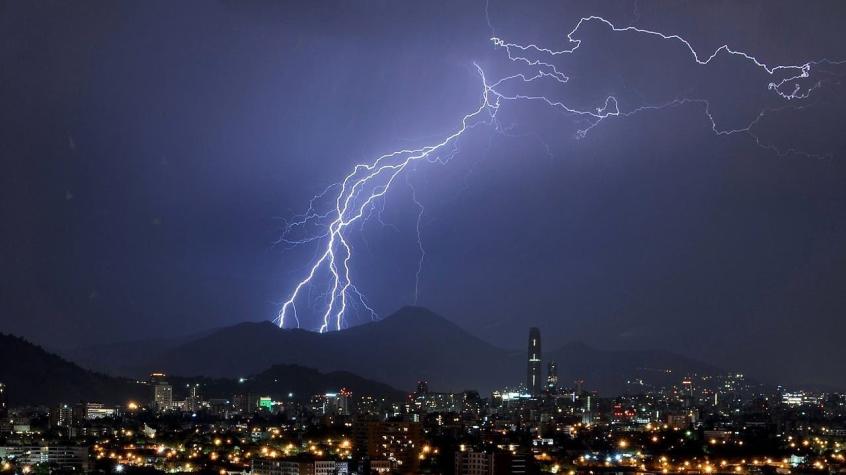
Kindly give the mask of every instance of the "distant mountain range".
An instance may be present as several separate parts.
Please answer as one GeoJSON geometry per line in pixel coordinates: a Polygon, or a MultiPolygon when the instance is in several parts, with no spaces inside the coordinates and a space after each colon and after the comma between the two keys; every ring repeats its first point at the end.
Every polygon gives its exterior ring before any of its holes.
{"type": "MultiPolygon", "coordinates": [[[[66,357],[79,362],[99,362],[97,369],[124,376],[139,376],[155,370],[171,374],[234,378],[257,373],[276,364],[292,364],[324,371],[346,371],[405,390],[411,390],[418,379],[426,379],[434,391],[480,390],[484,393],[507,385],[512,387],[524,381],[526,373],[526,352],[500,349],[479,339],[440,316],[421,307],[406,307],[387,318],[341,331],[322,334],[295,329],[279,329],[270,322],[251,322],[220,329],[185,341],[137,342],[123,347],[126,356],[115,358],[114,345],[88,348],[65,353],[66,357]]],[[[585,380],[585,388],[598,390],[605,395],[626,391],[628,381],[639,378],[656,385],[678,382],[685,374],[718,374],[720,370],[710,365],[666,351],[608,351],[574,343],[543,354],[544,361],[557,361],[561,384],[571,385],[574,380],[585,380]]]]}
{"type": "MultiPolygon", "coordinates": [[[[11,405],[51,405],[59,403],[74,403],[82,401],[112,404],[123,404],[131,400],[146,401],[151,398],[150,387],[133,379],[105,375],[87,370],[18,337],[0,333],[0,382],[6,384],[11,405]]],[[[175,398],[184,397],[185,387],[188,383],[200,383],[202,394],[210,398],[229,398],[234,394],[248,392],[282,398],[293,392],[295,399],[305,399],[314,394],[336,391],[342,388],[349,388],[355,393],[382,396],[390,400],[401,400],[406,394],[387,385],[360,377],[349,372],[339,371],[324,373],[301,365],[274,365],[243,380],[230,378],[170,377],[169,382],[174,385],[175,398]]]]}

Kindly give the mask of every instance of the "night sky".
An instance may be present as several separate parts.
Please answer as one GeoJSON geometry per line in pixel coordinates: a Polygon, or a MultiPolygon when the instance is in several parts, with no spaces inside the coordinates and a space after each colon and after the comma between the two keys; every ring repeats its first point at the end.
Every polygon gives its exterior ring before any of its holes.
{"type": "MultiPolygon", "coordinates": [[[[385,2],[0,2],[0,329],[54,348],[203,331],[244,321],[269,320],[314,258],[317,247],[276,245],[286,221],[307,209],[310,198],[343,177],[354,165],[393,150],[430,143],[455,130],[462,116],[478,106],[482,88],[473,61],[493,76],[509,71],[503,50],[492,47],[490,36],[561,49],[579,17],[599,14],[614,22],[683,35],[708,55],[724,42],[773,64],[799,64],[815,58],[846,59],[843,2],[550,2],[490,2],[487,25],[484,1],[385,2]]],[[[421,235],[426,252],[419,302],[497,346],[522,348],[529,325],[541,327],[546,349],[577,339],[604,348],[664,348],[776,382],[807,382],[846,386],[846,245],[845,66],[825,65],[811,98],[767,115],[755,129],[763,141],[785,149],[796,148],[824,158],[766,150],[745,134],[715,137],[700,105],[692,104],[604,122],[577,141],[578,122],[539,104],[510,104],[499,112],[504,134],[482,125],[461,139],[457,156],[446,165],[420,163],[389,192],[381,218],[368,221],[355,236],[354,278],[381,316],[414,302],[418,251],[415,234],[416,211],[410,185],[425,208],[421,235]]],[[[591,25],[582,31],[584,51],[561,64],[573,81],[556,93],[581,107],[591,107],[613,93],[625,109],[685,97],[707,98],[719,123],[733,128],[752,121],[760,109],[779,106],[759,70],[734,57],[698,68],[679,45],[612,33],[591,25]]],[[[359,313],[351,324],[370,319],[359,313]]]]}

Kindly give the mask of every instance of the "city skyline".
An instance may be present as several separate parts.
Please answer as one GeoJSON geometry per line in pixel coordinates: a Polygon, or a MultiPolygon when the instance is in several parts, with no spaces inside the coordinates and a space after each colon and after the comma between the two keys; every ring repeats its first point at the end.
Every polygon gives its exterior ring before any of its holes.
{"type": "MultiPolygon", "coordinates": [[[[450,391],[471,387],[486,393],[498,388],[512,388],[531,396],[540,396],[553,387],[569,386],[589,388],[594,394],[605,396],[626,390],[634,382],[651,387],[660,387],[689,378],[744,375],[748,382],[771,391],[840,392],[841,387],[785,378],[767,379],[738,366],[720,367],[672,353],[659,351],[611,351],[575,343],[543,351],[541,329],[531,326],[524,337],[528,350],[518,352],[489,345],[428,310],[412,307],[361,329],[368,332],[339,332],[331,341],[333,346],[353,350],[346,352],[324,347],[323,335],[274,328],[270,322],[220,329],[208,335],[176,343],[171,347],[157,347],[157,341],[138,341],[119,351],[112,345],[92,347],[79,352],[59,353],[63,365],[69,364],[112,377],[132,379],[149,376],[151,384],[166,374],[195,375],[232,380],[248,380],[251,375],[262,374],[277,366],[303,367],[318,372],[331,372],[341,369],[377,382],[386,383],[400,391],[409,391],[416,386],[432,384],[437,390],[450,391]],[[222,345],[242,349],[240,356],[208,354],[222,345]],[[445,340],[445,344],[432,348],[430,341],[445,340]],[[371,347],[366,350],[356,349],[365,342],[371,347]],[[392,355],[393,362],[384,361],[384,355],[392,355]],[[147,356],[139,358],[130,356],[139,352],[147,356]],[[418,325],[416,329],[408,324],[411,319],[418,325]],[[290,347],[293,352],[273,350],[290,347]],[[462,364],[449,364],[463,357],[462,364]],[[264,335],[260,343],[255,336],[264,335]],[[357,360],[373,362],[356,364],[357,360]]],[[[22,354],[40,361],[42,349],[14,336],[0,334],[0,343],[14,341],[15,345],[29,347],[22,354]]],[[[172,386],[163,386],[161,397],[164,406],[170,405],[172,386]]],[[[55,370],[32,368],[23,373],[47,371],[55,370]]],[[[11,368],[0,368],[0,376],[11,368]]],[[[27,363],[14,366],[27,368],[27,363]]]]}
{"type": "MultiPolygon", "coordinates": [[[[119,473],[208,471],[260,475],[340,475],[386,473],[408,474],[425,473],[475,475],[560,473],[614,473],[619,470],[659,471],[663,473],[758,473],[772,469],[784,474],[846,469],[846,394],[764,388],[737,374],[679,376],[669,386],[653,386],[636,379],[630,392],[602,397],[584,388],[582,379],[560,386],[552,363],[542,392],[516,391],[504,387],[484,396],[475,391],[441,392],[419,379],[413,392],[389,397],[363,389],[359,381],[320,393],[280,391],[278,377],[265,378],[264,388],[254,386],[262,376],[240,379],[223,389],[215,379],[172,377],[158,371],[130,383],[141,390],[122,403],[83,402],[0,406],[0,469],[25,474],[39,469],[119,473]]],[[[542,359],[539,328],[529,329],[528,367],[542,359]]],[[[0,403],[7,388],[0,382],[0,403]]]]}

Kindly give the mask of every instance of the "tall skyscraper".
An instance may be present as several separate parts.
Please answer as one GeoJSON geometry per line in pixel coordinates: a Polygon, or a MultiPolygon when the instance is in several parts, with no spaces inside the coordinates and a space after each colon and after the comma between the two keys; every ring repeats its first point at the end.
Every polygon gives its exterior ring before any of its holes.
{"type": "Polygon", "coordinates": [[[547,390],[551,392],[557,391],[558,387],[558,381],[557,364],[555,361],[551,361],[548,363],[547,384],[547,390]]]}
{"type": "Polygon", "coordinates": [[[527,389],[531,395],[540,395],[543,389],[542,374],[541,342],[540,337],[540,332],[538,328],[532,327],[529,332],[528,349],[527,389]]]}

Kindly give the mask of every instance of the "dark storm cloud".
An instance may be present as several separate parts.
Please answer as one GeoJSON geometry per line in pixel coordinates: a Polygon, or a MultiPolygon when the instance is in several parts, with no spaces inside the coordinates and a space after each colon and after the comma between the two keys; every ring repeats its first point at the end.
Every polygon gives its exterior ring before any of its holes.
{"type": "MultiPolygon", "coordinates": [[[[0,328],[55,346],[193,330],[273,317],[278,303],[314,255],[314,247],[287,251],[274,244],[284,219],[304,210],[311,196],[344,175],[355,162],[448,133],[479,102],[480,86],[472,61],[494,73],[507,70],[501,51],[492,49],[482,2],[349,2],[45,3],[21,2],[0,5],[0,150],[2,157],[0,328]]],[[[747,136],[715,137],[699,106],[684,106],[605,123],[577,142],[572,120],[535,104],[510,106],[500,116],[514,138],[479,129],[461,143],[461,152],[448,166],[419,166],[410,177],[426,210],[423,236],[427,251],[421,302],[483,337],[511,347],[530,324],[540,326],[551,347],[575,338],[610,347],[664,347],[771,378],[846,384],[838,363],[846,357],[836,335],[843,334],[846,273],[846,195],[842,129],[843,89],[833,73],[805,109],[776,112],[756,130],[765,141],[834,155],[830,160],[782,157],[761,149],[747,136]]],[[[698,49],[708,52],[724,43],[756,53],[770,63],[795,63],[822,57],[846,58],[841,28],[844,9],[841,3],[738,2],[653,4],[635,3],[491,2],[489,12],[496,34],[511,41],[564,47],[567,33],[582,15],[600,14],[616,22],[687,35],[698,49]]],[[[613,93],[628,107],[695,94],[713,101],[718,119],[732,126],[772,103],[756,69],[729,59],[700,72],[670,45],[606,35],[594,26],[585,30],[585,51],[562,64],[574,81],[559,93],[586,107],[613,93]]],[[[391,193],[382,219],[396,228],[371,221],[357,237],[356,279],[382,314],[412,301],[417,257],[413,236],[414,208],[405,186],[391,193]]]]}

